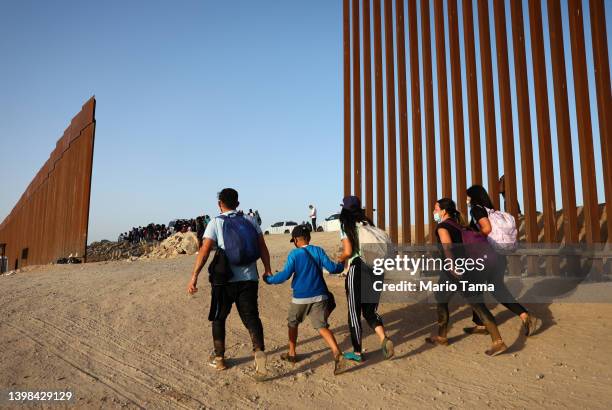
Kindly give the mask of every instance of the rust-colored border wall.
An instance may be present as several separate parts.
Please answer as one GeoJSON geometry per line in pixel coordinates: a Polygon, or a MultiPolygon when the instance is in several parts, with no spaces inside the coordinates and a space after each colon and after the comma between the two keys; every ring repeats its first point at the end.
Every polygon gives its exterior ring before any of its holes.
{"type": "MultiPolygon", "coordinates": [[[[441,184],[441,196],[454,197],[461,212],[466,215],[466,170],[470,167],[472,183],[484,183],[494,204],[518,217],[520,209],[527,242],[612,242],[610,235],[605,240],[600,222],[602,210],[598,203],[594,140],[600,139],[605,204],[612,202],[612,150],[610,110],[612,98],[609,74],[609,57],[603,0],[589,0],[588,21],[581,0],[530,0],[524,17],[523,2],[515,0],[360,0],[344,1],[343,15],[344,41],[344,141],[345,145],[344,192],[360,195],[362,186],[361,163],[365,162],[366,173],[364,206],[371,217],[376,209],[377,225],[388,230],[393,241],[420,244],[426,240],[424,215],[430,215],[441,184]],[[587,46],[593,49],[599,136],[592,130],[587,59],[587,46]],[[532,53],[536,116],[531,116],[528,80],[527,53],[532,53]],[[562,8],[566,8],[571,41],[568,48],[563,43],[562,8]],[[424,130],[426,165],[422,164],[421,100],[419,89],[423,90],[424,130]],[[552,77],[546,78],[544,42],[549,38],[552,77]],[[372,33],[374,38],[375,88],[372,96],[370,66],[372,33]],[[578,147],[572,145],[570,118],[574,112],[577,118],[578,147]],[[553,168],[553,150],[557,153],[561,165],[560,178],[555,187],[553,168]],[[516,96],[511,94],[509,52],[513,52],[516,96]],[[432,57],[436,64],[438,103],[433,100],[432,57]],[[505,175],[505,201],[499,197],[498,182],[502,168],[505,175]],[[582,182],[583,208],[578,210],[575,185],[582,182]],[[549,118],[548,87],[554,92],[554,118],[549,118]],[[573,77],[566,77],[565,55],[572,57],[573,77]],[[542,193],[542,217],[537,214],[535,196],[539,189],[542,193]],[[515,130],[510,105],[516,97],[518,125],[515,130]],[[494,97],[495,81],[499,90],[500,112],[496,114],[494,97]],[[562,219],[556,209],[555,192],[561,192],[562,219]],[[453,129],[449,127],[449,94],[452,99],[453,129]],[[556,122],[556,145],[551,140],[551,120],[556,122]],[[567,89],[572,82],[576,99],[569,102],[567,89]],[[548,29],[544,31],[542,16],[544,5],[548,16],[548,29]],[[580,162],[581,174],[576,178],[571,165],[580,162]],[[411,208],[414,212],[414,235],[409,228],[411,208]],[[525,30],[530,30],[531,47],[525,45],[525,30]],[[585,42],[585,30],[591,30],[592,44],[585,42]],[[464,135],[464,111],[467,115],[468,135],[464,135]],[[463,37],[458,28],[460,13],[463,18],[463,37]],[[382,80],[383,55],[386,72],[384,89],[382,80]],[[360,106],[360,89],[364,92],[365,107],[360,106]],[[538,181],[533,174],[536,164],[541,172],[538,181]],[[501,142],[497,137],[496,121],[500,122],[501,142]],[[411,100],[411,116],[409,125],[407,99],[411,100]],[[375,116],[368,104],[375,97],[375,116]],[[410,75],[411,93],[407,94],[407,75],[410,75]],[[481,52],[478,63],[474,53],[476,45],[481,52]],[[373,9],[372,32],[369,10],[370,1],[373,9]],[[481,130],[478,117],[481,109],[484,122],[481,130]],[[533,121],[537,124],[537,136],[531,133],[533,121]],[[372,182],[376,180],[376,199],[372,194],[372,182]],[[473,42],[477,27],[479,35],[478,46],[473,42]],[[482,89],[478,90],[477,77],[480,71],[482,89]],[[366,149],[365,159],[361,151],[362,138],[366,149]],[[519,176],[523,195],[517,193],[519,176]],[[422,43],[422,54],[418,53],[418,38],[422,43]],[[406,66],[406,48],[409,56],[409,71],[406,66]],[[359,13],[360,4],[364,11],[361,23],[359,13]],[[462,63],[461,41],[466,55],[462,63]],[[467,104],[463,104],[463,94],[467,94],[467,104]],[[365,129],[360,128],[363,113],[365,129]],[[479,91],[483,95],[479,108],[479,91]],[[465,163],[469,151],[470,165],[465,163]],[[386,113],[382,106],[386,97],[386,113]],[[483,178],[486,163],[487,177],[483,178]]],[[[433,223],[429,223],[429,241],[433,241],[433,223]]],[[[607,233],[612,229],[612,219],[607,215],[607,233]]]]}
{"type": "Polygon", "coordinates": [[[5,244],[5,254],[8,258],[8,270],[28,265],[49,263],[70,255],[77,257],[85,257],[88,225],[95,128],[95,100],[92,96],[83,106],[81,110],[73,119],[61,138],[57,142],[56,147],[25,191],[16,205],[0,226],[0,244],[5,244]],[[22,258],[22,251],[27,248],[27,258],[22,258]]]}

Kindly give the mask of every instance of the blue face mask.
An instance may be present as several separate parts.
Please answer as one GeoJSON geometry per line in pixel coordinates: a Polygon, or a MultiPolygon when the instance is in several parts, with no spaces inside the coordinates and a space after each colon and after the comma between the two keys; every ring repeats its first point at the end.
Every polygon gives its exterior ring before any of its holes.
{"type": "Polygon", "coordinates": [[[442,219],[438,213],[437,212],[433,214],[434,221],[437,223],[440,223],[442,219]]]}

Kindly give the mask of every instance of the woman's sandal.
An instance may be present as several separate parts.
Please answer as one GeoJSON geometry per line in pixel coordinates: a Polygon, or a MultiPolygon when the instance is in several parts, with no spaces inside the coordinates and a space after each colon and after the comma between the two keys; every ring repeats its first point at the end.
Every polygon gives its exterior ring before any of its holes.
{"type": "Polygon", "coordinates": [[[389,359],[393,357],[394,355],[394,345],[392,341],[389,338],[385,337],[381,344],[382,351],[385,359],[389,359]]]}
{"type": "Polygon", "coordinates": [[[486,350],[485,354],[491,357],[496,356],[506,351],[508,348],[502,340],[497,340],[499,341],[494,342],[490,349],[486,350]]]}
{"type": "Polygon", "coordinates": [[[267,380],[267,371],[266,366],[267,358],[266,353],[260,350],[255,352],[254,356],[255,366],[255,372],[253,375],[254,380],[258,382],[262,382],[267,380]]]}
{"type": "Polygon", "coordinates": [[[440,336],[433,336],[425,338],[425,341],[430,344],[436,345],[447,346],[449,345],[448,338],[440,336]]]}
{"type": "Polygon", "coordinates": [[[282,353],[280,356],[281,360],[294,364],[298,362],[298,360],[297,355],[292,356],[287,353],[282,353]]]}
{"type": "Polygon", "coordinates": [[[523,329],[525,336],[531,336],[536,333],[539,328],[541,324],[541,322],[538,318],[533,316],[532,314],[528,314],[527,320],[523,321],[522,326],[523,324],[523,329]]]}
{"type": "Polygon", "coordinates": [[[469,335],[476,334],[481,334],[485,335],[489,333],[485,326],[477,325],[476,326],[470,327],[464,327],[463,330],[466,334],[471,334],[469,335]]]}

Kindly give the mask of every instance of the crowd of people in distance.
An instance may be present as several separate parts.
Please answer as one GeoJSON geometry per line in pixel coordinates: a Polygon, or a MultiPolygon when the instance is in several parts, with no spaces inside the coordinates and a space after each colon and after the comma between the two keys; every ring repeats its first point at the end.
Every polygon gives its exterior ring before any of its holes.
{"type": "MultiPolygon", "coordinates": [[[[142,242],[149,242],[156,241],[160,242],[178,232],[195,232],[199,242],[200,246],[205,229],[211,220],[210,215],[202,215],[195,218],[187,219],[176,219],[171,221],[168,225],[151,223],[146,226],[133,227],[130,231],[121,233],[118,238],[118,242],[128,242],[134,244],[142,242]]],[[[261,225],[261,218],[258,210],[249,209],[248,216],[261,225]]]]}
{"type": "Polygon", "coordinates": [[[165,224],[157,224],[151,223],[146,226],[133,227],[130,231],[119,234],[118,242],[128,242],[133,244],[143,242],[158,241],[162,241],[172,234],[172,229],[167,228],[165,224]]]}
{"type": "Polygon", "coordinates": [[[146,226],[133,227],[130,231],[121,233],[118,238],[118,242],[122,242],[126,241],[135,244],[135,243],[156,241],[160,242],[178,232],[195,232],[200,240],[210,219],[209,215],[203,215],[190,219],[177,219],[170,222],[169,225],[151,223],[146,226]]]}
{"type": "Polygon", "coordinates": [[[249,211],[247,215],[253,219],[260,227],[262,223],[262,220],[258,210],[249,209],[249,211]]]}

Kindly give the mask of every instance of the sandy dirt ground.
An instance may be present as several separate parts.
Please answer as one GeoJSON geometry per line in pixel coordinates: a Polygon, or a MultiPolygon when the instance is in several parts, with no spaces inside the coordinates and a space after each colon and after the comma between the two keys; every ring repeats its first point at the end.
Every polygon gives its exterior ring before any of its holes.
{"type": "MultiPolygon", "coordinates": [[[[457,300],[452,307],[451,346],[430,348],[423,340],[436,329],[435,306],[424,304],[382,304],[379,310],[396,345],[396,358],[384,361],[375,336],[366,326],[364,343],[368,360],[339,376],[333,376],[330,352],[307,321],[301,326],[298,352],[303,358],[295,367],[280,361],[279,355],[286,351],[286,315],[291,285],[269,286],[260,281],[260,307],[268,354],[269,381],[257,383],[250,377],[253,370],[250,340],[235,311],[229,316],[227,336],[229,370],[219,373],[206,364],[212,348],[210,324],[206,321],[210,298],[206,275],[201,276],[199,293],[190,298],[185,292],[195,256],[185,256],[168,260],[146,260],[37,267],[11,276],[0,277],[0,391],[47,390],[71,390],[77,398],[67,407],[90,408],[399,408],[610,408],[612,404],[612,304],[560,304],[527,306],[544,321],[540,333],[527,339],[519,334],[520,321],[500,305],[493,309],[510,352],[491,359],[483,353],[490,343],[488,336],[462,334],[462,327],[470,325],[471,312],[457,300]]],[[[338,307],[330,321],[343,350],[349,350],[350,343],[346,321],[347,310],[342,277],[327,280],[337,297],[338,307]]],[[[286,235],[267,237],[273,258],[273,269],[280,269],[291,246],[286,235]]],[[[330,254],[337,252],[339,241],[337,234],[314,234],[313,243],[325,247],[330,254]]]]}

